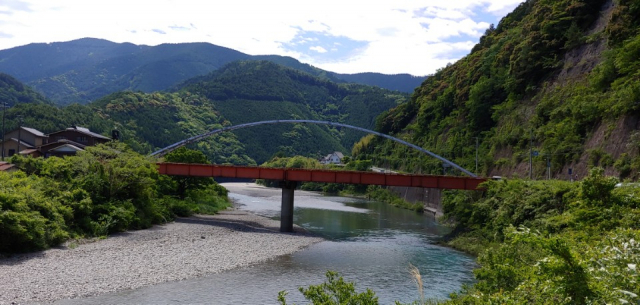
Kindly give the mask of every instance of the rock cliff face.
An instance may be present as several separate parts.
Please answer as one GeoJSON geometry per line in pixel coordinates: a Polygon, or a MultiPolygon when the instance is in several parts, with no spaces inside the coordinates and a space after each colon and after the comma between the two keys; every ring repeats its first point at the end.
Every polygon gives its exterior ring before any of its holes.
{"type": "MultiPolygon", "coordinates": [[[[467,168],[475,168],[476,137],[479,141],[479,173],[488,176],[530,176],[537,179],[546,178],[549,170],[552,177],[568,180],[570,168],[573,176],[583,177],[593,165],[604,167],[607,173],[625,178],[638,178],[640,140],[638,111],[640,106],[640,6],[632,0],[562,0],[556,1],[530,0],[524,2],[494,27],[489,28],[468,56],[430,76],[415,92],[410,101],[385,113],[376,120],[379,131],[392,133],[445,157],[467,168]]],[[[375,140],[357,145],[356,158],[367,159],[402,170],[442,173],[442,165],[384,141],[375,140]]]]}

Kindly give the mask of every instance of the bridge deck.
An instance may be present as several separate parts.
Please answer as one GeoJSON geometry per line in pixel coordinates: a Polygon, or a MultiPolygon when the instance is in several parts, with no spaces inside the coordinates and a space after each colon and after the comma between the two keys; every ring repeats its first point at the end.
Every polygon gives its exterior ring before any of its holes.
{"type": "Polygon", "coordinates": [[[158,163],[160,174],[180,176],[215,177],[261,179],[285,181],[359,184],[432,188],[447,189],[477,190],[480,183],[485,182],[487,178],[423,175],[411,175],[384,173],[322,170],[312,169],[292,169],[218,165],[171,163],[158,163]]]}

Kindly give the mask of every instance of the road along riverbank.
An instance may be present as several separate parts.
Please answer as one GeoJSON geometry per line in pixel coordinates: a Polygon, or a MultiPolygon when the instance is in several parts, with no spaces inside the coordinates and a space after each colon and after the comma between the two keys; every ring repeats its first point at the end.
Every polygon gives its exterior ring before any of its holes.
{"type": "Polygon", "coordinates": [[[229,210],[213,216],[198,216],[178,219],[174,222],[144,230],[127,232],[110,236],[106,239],[78,245],[71,243],[55,249],[5,258],[0,258],[0,304],[21,304],[51,302],[59,299],[78,298],[122,290],[133,289],[165,282],[193,278],[266,261],[286,254],[290,254],[322,240],[295,226],[295,234],[279,233],[279,222],[243,211],[229,210]]]}

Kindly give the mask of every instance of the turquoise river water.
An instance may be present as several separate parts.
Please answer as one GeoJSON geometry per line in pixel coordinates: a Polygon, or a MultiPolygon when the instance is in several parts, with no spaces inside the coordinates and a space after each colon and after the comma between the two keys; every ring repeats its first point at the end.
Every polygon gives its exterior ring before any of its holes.
{"type": "MultiPolygon", "coordinates": [[[[264,304],[277,304],[278,291],[285,290],[289,292],[287,299],[289,303],[306,304],[297,287],[323,283],[325,271],[330,270],[339,272],[345,279],[356,283],[356,290],[372,289],[379,298],[381,304],[392,304],[396,301],[407,303],[420,299],[417,287],[409,272],[410,265],[416,266],[421,273],[426,298],[445,299],[452,292],[473,281],[472,269],[476,266],[473,258],[457,251],[433,244],[447,229],[437,224],[433,217],[418,214],[382,203],[352,198],[323,196],[315,193],[295,191],[294,223],[327,239],[301,251],[260,264],[199,278],[156,285],[135,290],[120,292],[79,300],[66,300],[65,304],[264,304]]],[[[244,210],[276,219],[279,215],[280,205],[280,190],[257,187],[253,184],[237,183],[227,183],[223,186],[230,189],[230,197],[244,210]]]]}

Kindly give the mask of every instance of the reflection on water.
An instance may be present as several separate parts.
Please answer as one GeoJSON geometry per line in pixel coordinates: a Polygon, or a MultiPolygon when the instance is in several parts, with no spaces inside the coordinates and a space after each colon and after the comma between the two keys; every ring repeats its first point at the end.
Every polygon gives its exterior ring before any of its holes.
{"type": "MultiPolygon", "coordinates": [[[[59,302],[63,304],[144,303],[165,304],[276,304],[278,291],[289,290],[288,301],[298,303],[305,303],[302,295],[297,291],[298,287],[321,283],[327,270],[338,271],[346,280],[355,281],[357,291],[370,287],[379,297],[381,304],[392,304],[395,300],[407,303],[419,299],[418,291],[409,273],[409,264],[415,265],[421,272],[426,298],[446,298],[449,293],[459,290],[463,283],[471,283],[474,260],[470,257],[450,249],[434,245],[433,241],[447,230],[437,225],[433,218],[380,203],[350,198],[326,197],[311,193],[296,191],[294,219],[295,223],[328,239],[297,253],[280,257],[265,263],[196,279],[167,283],[139,289],[80,300],[59,302]]],[[[240,189],[232,186],[230,197],[242,204],[242,208],[265,216],[278,218],[280,206],[280,193],[277,189],[264,190],[251,187],[240,189]]]]}
{"type": "MultiPolygon", "coordinates": [[[[329,210],[346,212],[365,213],[370,211],[363,207],[350,206],[345,204],[350,201],[356,201],[357,199],[334,197],[321,197],[316,194],[308,192],[300,194],[295,194],[295,201],[294,205],[296,210],[315,209],[329,210]],[[336,200],[336,198],[340,198],[343,202],[336,200]]],[[[241,208],[267,217],[279,217],[281,202],[281,193],[275,195],[266,197],[259,197],[242,194],[230,193],[229,198],[235,202],[241,203],[241,208]]]]}

